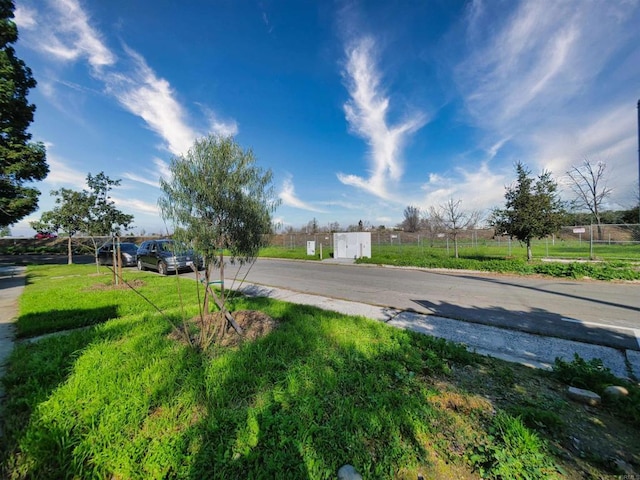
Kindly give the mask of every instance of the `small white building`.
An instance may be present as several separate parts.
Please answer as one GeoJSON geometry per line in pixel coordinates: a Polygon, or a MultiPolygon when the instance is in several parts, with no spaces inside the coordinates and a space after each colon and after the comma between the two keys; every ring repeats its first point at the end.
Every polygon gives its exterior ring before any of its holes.
{"type": "Polygon", "coordinates": [[[347,233],[334,233],[333,243],[334,249],[334,258],[349,258],[351,259],[364,257],[371,258],[371,232],[349,232],[347,233]]]}

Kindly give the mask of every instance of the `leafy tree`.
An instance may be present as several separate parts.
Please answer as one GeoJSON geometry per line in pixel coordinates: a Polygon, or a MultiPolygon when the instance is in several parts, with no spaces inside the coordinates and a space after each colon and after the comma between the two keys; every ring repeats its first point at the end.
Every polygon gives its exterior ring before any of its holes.
{"type": "Polygon", "coordinates": [[[264,171],[257,166],[253,152],[249,150],[244,150],[230,137],[221,137],[211,135],[196,141],[186,154],[173,157],[170,164],[171,178],[161,180],[162,195],[159,202],[163,217],[175,223],[175,238],[192,246],[194,250],[204,258],[205,264],[204,280],[206,287],[203,301],[198,346],[205,350],[213,341],[216,326],[209,313],[210,298],[214,301],[226,319],[223,328],[230,324],[241,334],[241,328],[236,325],[225,304],[224,280],[225,250],[229,253],[231,262],[245,263],[255,259],[267,233],[271,230],[271,215],[278,203],[271,183],[272,171],[264,171]],[[210,287],[214,267],[219,267],[221,291],[220,296],[210,287]]]}
{"type": "Polygon", "coordinates": [[[28,103],[27,96],[30,89],[37,85],[31,71],[16,55],[11,45],[17,41],[18,35],[16,24],[12,21],[14,8],[13,0],[0,0],[0,226],[6,226],[14,223],[37,209],[39,192],[36,188],[25,186],[25,183],[44,179],[48,173],[44,144],[30,142],[31,134],[26,131],[33,120],[35,105],[28,103]]]}
{"type": "Polygon", "coordinates": [[[570,186],[575,195],[575,204],[577,208],[586,208],[593,216],[597,223],[598,239],[602,241],[601,214],[601,207],[604,201],[610,196],[612,189],[607,186],[605,172],[606,168],[606,164],[600,161],[594,164],[586,158],[580,166],[572,166],[567,173],[570,180],[570,186]]]}
{"type": "Polygon", "coordinates": [[[564,207],[557,194],[558,185],[549,171],[545,171],[535,180],[530,175],[530,171],[520,161],[516,165],[517,181],[506,189],[505,197],[506,201],[505,209],[494,209],[490,223],[495,229],[497,235],[505,234],[517,239],[526,245],[528,262],[532,259],[531,242],[532,238],[542,238],[558,231],[561,226],[564,213],[564,207]]]}
{"type": "Polygon", "coordinates": [[[113,187],[120,185],[120,180],[112,180],[102,172],[94,176],[89,173],[86,178],[88,190],[77,191],[65,188],[51,191],[51,195],[57,197],[55,201],[56,205],[53,210],[44,212],[39,221],[31,222],[31,227],[38,231],[56,232],[61,231],[68,237],[67,247],[69,264],[73,264],[72,238],[78,234],[82,233],[89,236],[92,241],[94,255],[97,263],[97,253],[98,247],[96,237],[101,236],[115,235],[129,229],[133,220],[133,216],[122,212],[117,209],[109,194],[113,187]]]}
{"type": "Polygon", "coordinates": [[[401,226],[405,231],[410,232],[415,232],[419,229],[420,223],[420,211],[419,207],[413,206],[407,206],[404,211],[404,219],[401,226]]]}
{"type": "Polygon", "coordinates": [[[458,236],[461,231],[475,227],[480,218],[480,212],[475,210],[467,212],[463,211],[460,206],[461,200],[454,201],[453,199],[449,199],[446,203],[441,205],[437,208],[433,207],[430,209],[430,213],[432,223],[439,226],[443,230],[451,233],[454,241],[454,246],[455,258],[459,258],[458,251],[458,236]]]}

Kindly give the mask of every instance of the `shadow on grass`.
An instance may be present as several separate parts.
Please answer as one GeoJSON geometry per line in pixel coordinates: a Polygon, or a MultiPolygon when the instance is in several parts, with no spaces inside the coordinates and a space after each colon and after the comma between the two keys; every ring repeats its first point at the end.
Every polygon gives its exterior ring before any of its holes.
{"type": "Polygon", "coordinates": [[[11,445],[19,445],[20,452],[10,451],[5,473],[16,472],[10,464],[28,459],[21,466],[34,478],[57,478],[65,475],[132,478],[333,478],[341,464],[352,463],[367,478],[394,478],[399,468],[431,461],[424,440],[435,412],[428,400],[428,392],[419,377],[444,371],[453,357],[467,361],[471,356],[463,348],[363,319],[346,317],[314,308],[258,299],[247,301],[243,308],[263,309],[282,324],[267,336],[234,349],[215,349],[207,356],[167,338],[168,327],[162,320],[138,321],[116,320],[96,328],[44,340],[46,345],[24,345],[16,350],[5,383],[12,399],[6,407],[10,423],[4,425],[11,445]]]}
{"type": "MultiPolygon", "coordinates": [[[[124,324],[105,331],[89,329],[43,339],[41,342],[17,344],[7,362],[6,374],[0,379],[4,385],[6,396],[3,401],[0,417],[2,436],[0,443],[0,464],[6,468],[5,462],[12,449],[20,443],[20,439],[26,431],[32,415],[41,403],[47,401],[55,390],[72,375],[74,364],[85,348],[95,342],[106,341],[124,336],[130,329],[124,324]]],[[[46,465],[47,458],[45,457],[36,461],[46,465]]],[[[0,474],[6,472],[2,469],[0,474]]]]}
{"type": "Polygon", "coordinates": [[[99,324],[118,317],[118,307],[114,305],[100,307],[81,309],[57,310],[55,309],[39,312],[24,314],[18,317],[15,323],[16,329],[16,335],[19,339],[42,334],[56,332],[99,324]]]}
{"type": "MultiPolygon", "coordinates": [[[[431,457],[424,440],[431,419],[436,413],[427,400],[425,387],[417,380],[420,376],[443,372],[451,358],[468,361],[471,357],[460,347],[384,326],[361,318],[348,318],[309,307],[290,305],[273,316],[282,319],[281,326],[266,337],[244,345],[236,352],[219,352],[205,368],[206,402],[207,417],[195,427],[203,442],[189,474],[189,478],[334,478],[339,467],[347,463],[355,465],[365,478],[394,478],[400,468],[429,463],[431,457]]],[[[269,301],[257,299],[250,301],[251,307],[269,310],[269,301]]]]}

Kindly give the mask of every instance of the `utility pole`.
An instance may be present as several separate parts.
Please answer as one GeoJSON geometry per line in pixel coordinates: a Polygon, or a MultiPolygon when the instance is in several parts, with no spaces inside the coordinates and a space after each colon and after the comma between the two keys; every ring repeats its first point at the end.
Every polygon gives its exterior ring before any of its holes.
{"type": "Polygon", "coordinates": [[[638,200],[637,198],[638,204],[638,210],[639,224],[640,222],[640,99],[639,99],[637,104],[638,114],[638,169],[639,167],[638,174],[638,200]]]}

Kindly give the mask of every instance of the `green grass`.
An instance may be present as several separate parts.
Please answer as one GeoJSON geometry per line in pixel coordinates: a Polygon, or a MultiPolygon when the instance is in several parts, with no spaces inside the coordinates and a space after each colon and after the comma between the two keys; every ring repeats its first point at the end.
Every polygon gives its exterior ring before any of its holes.
{"type": "Polygon", "coordinates": [[[46,333],[88,326],[132,314],[157,311],[154,305],[161,309],[175,308],[182,293],[185,304],[193,305],[197,295],[194,282],[189,280],[180,280],[175,276],[162,277],[155,275],[144,274],[131,269],[125,269],[124,278],[130,282],[142,281],[139,291],[150,301],[145,301],[128,288],[111,289],[112,280],[111,271],[103,266],[97,271],[95,265],[43,265],[29,268],[27,272],[28,295],[23,295],[20,300],[20,315],[16,323],[16,334],[18,338],[37,336],[46,333]],[[179,292],[175,287],[178,280],[183,288],[179,292]]]}
{"type": "MultiPolygon", "coordinates": [[[[62,316],[51,322],[51,312],[64,308],[68,327],[87,325],[88,311],[114,310],[117,318],[94,317],[89,328],[16,346],[3,381],[7,393],[3,415],[2,472],[5,478],[278,478],[315,479],[334,478],[340,465],[352,463],[366,479],[416,478],[419,471],[429,478],[554,478],[561,456],[555,457],[544,437],[496,403],[456,385],[452,372],[466,372],[461,378],[467,379],[491,368],[500,384],[497,390],[515,398],[515,384],[531,375],[528,370],[513,370],[472,354],[456,344],[386,326],[379,322],[267,299],[235,299],[234,309],[260,309],[279,321],[279,327],[263,338],[232,348],[216,347],[202,354],[172,339],[168,322],[131,290],[105,290],[106,277],[93,275],[95,267],[28,267],[29,282],[22,297],[20,319],[22,331],[43,333],[60,329],[62,316]],[[40,325],[32,330],[27,323],[40,325]]],[[[176,277],[126,271],[128,277],[174,321],[196,313],[193,307],[182,313],[176,291],[176,277]]],[[[194,283],[182,279],[182,298],[193,300],[194,283]]],[[[562,401],[560,410],[572,411],[576,409],[562,401]]],[[[624,428],[617,434],[624,440],[624,428]]]]}
{"type": "Polygon", "coordinates": [[[406,246],[400,247],[385,246],[372,249],[372,258],[360,258],[357,263],[381,264],[427,268],[463,269],[504,273],[513,273],[526,275],[539,274],[558,277],[582,278],[587,277],[600,280],[640,280],[640,268],[637,264],[615,260],[604,262],[546,262],[538,261],[526,262],[526,256],[505,258],[496,256],[487,249],[460,249],[457,259],[441,250],[435,249],[422,249],[416,246],[406,246]]]}

